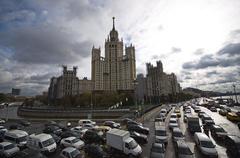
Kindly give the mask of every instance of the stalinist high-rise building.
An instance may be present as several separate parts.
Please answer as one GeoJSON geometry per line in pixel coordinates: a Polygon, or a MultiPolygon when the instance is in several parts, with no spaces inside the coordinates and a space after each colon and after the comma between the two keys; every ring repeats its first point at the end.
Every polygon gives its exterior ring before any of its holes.
{"type": "Polygon", "coordinates": [[[132,44],[124,47],[123,39],[119,40],[118,32],[115,28],[115,19],[113,16],[113,27],[110,33],[105,41],[105,55],[103,58],[101,55],[101,49],[92,47],[92,74],[93,90],[96,91],[130,91],[134,90],[134,81],[136,77],[136,69],[135,52],[135,48],[132,44]]]}

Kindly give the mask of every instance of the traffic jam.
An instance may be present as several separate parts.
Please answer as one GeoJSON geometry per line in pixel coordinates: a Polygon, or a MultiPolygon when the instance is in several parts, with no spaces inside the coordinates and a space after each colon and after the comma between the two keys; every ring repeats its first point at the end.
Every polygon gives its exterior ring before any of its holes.
{"type": "Polygon", "coordinates": [[[164,157],[168,158],[181,157],[240,157],[240,133],[235,115],[231,118],[232,112],[228,109],[217,106],[212,106],[208,108],[199,105],[199,100],[191,100],[191,101],[175,104],[162,105],[156,113],[150,114],[149,119],[135,119],[125,118],[118,123],[111,120],[97,123],[89,119],[83,119],[76,122],[68,122],[64,124],[60,122],[50,121],[38,122],[23,120],[12,122],[8,122],[4,120],[0,120],[0,157],[29,158],[102,158],[134,157],[151,158],[159,158],[164,157]]]}

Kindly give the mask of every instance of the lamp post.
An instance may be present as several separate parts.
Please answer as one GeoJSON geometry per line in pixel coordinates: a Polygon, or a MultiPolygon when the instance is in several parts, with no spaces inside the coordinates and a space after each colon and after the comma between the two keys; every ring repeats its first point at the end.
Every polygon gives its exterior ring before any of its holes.
{"type": "Polygon", "coordinates": [[[236,102],[236,104],[238,104],[238,100],[236,92],[236,85],[233,84],[234,91],[236,102]]]}

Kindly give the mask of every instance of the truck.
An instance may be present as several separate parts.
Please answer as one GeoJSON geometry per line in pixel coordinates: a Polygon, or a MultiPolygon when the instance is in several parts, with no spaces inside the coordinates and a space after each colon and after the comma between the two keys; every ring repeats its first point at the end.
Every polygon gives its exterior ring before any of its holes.
{"type": "Polygon", "coordinates": [[[187,121],[188,129],[190,133],[201,132],[201,126],[200,128],[199,118],[197,116],[189,115],[188,114],[187,121]]]}
{"type": "Polygon", "coordinates": [[[122,153],[123,153],[129,157],[138,157],[141,155],[142,151],[142,149],[138,143],[131,137],[130,138],[130,134],[128,131],[112,128],[114,129],[109,130],[106,134],[106,142],[107,146],[111,149],[111,154],[122,153]]]}

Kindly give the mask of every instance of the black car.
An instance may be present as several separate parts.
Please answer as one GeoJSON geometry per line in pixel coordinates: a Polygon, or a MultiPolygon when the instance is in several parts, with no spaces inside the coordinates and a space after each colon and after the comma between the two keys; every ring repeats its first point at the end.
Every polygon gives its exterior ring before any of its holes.
{"type": "Polygon", "coordinates": [[[153,143],[151,148],[150,157],[151,158],[164,158],[165,156],[165,148],[164,144],[158,143],[153,143]]]}
{"type": "Polygon", "coordinates": [[[215,112],[217,112],[217,109],[215,107],[212,107],[211,106],[210,111],[215,112]]]}
{"type": "Polygon", "coordinates": [[[189,147],[184,140],[180,140],[176,142],[176,147],[175,145],[176,150],[175,148],[176,156],[179,158],[193,158],[194,156],[193,157],[193,152],[191,151],[189,147]]]}
{"type": "Polygon", "coordinates": [[[18,124],[13,124],[9,126],[9,130],[20,129],[22,128],[22,126],[18,124]]]}
{"type": "Polygon", "coordinates": [[[106,158],[107,156],[107,155],[100,146],[92,144],[90,145],[86,145],[84,148],[85,153],[90,157],[93,158],[106,158]]]}
{"type": "Polygon", "coordinates": [[[29,121],[25,120],[19,120],[18,123],[21,124],[21,125],[26,127],[31,125],[31,123],[29,121]]]}
{"type": "Polygon", "coordinates": [[[240,137],[238,136],[227,136],[225,140],[225,144],[227,149],[227,153],[232,157],[235,158],[240,157],[240,137]]]}
{"type": "Polygon", "coordinates": [[[53,133],[57,135],[59,135],[63,132],[62,131],[59,127],[55,126],[49,126],[45,127],[45,129],[43,130],[43,134],[44,133],[50,134],[53,133]]]}
{"type": "Polygon", "coordinates": [[[227,133],[221,126],[217,125],[212,125],[212,128],[210,129],[211,133],[211,135],[218,139],[224,140],[227,135],[227,133]]]}
{"type": "Polygon", "coordinates": [[[127,124],[127,122],[132,121],[134,121],[132,119],[128,118],[124,118],[122,121],[123,124],[127,124]]]}
{"type": "Polygon", "coordinates": [[[103,137],[99,135],[96,131],[91,130],[87,130],[84,134],[82,138],[85,143],[88,144],[94,143],[103,144],[105,141],[103,137]]]}
{"type": "Polygon", "coordinates": [[[119,129],[121,127],[120,124],[113,121],[105,121],[103,125],[106,126],[108,126],[112,128],[118,128],[119,129]]]}
{"type": "Polygon", "coordinates": [[[27,148],[17,153],[14,157],[15,158],[48,158],[40,152],[36,150],[32,150],[32,149],[27,148]]]}
{"type": "Polygon", "coordinates": [[[130,125],[127,127],[128,131],[133,131],[144,134],[148,135],[149,133],[149,128],[141,126],[142,125],[130,125]]]}
{"type": "Polygon", "coordinates": [[[144,144],[148,143],[148,140],[146,135],[138,133],[139,132],[130,132],[130,137],[132,137],[136,142],[140,144],[144,144]]]}
{"type": "Polygon", "coordinates": [[[142,123],[141,123],[134,121],[128,121],[127,124],[127,126],[136,125],[141,125],[142,127],[142,123]]]}
{"type": "Polygon", "coordinates": [[[69,130],[65,130],[67,131],[63,131],[60,135],[61,138],[74,137],[79,138],[82,136],[77,132],[69,130]]]}
{"type": "Polygon", "coordinates": [[[49,134],[51,135],[56,143],[59,144],[61,140],[61,137],[60,137],[53,133],[49,134]]]}
{"type": "Polygon", "coordinates": [[[224,109],[220,109],[219,112],[220,115],[225,116],[226,116],[227,112],[228,111],[224,109]]]}

